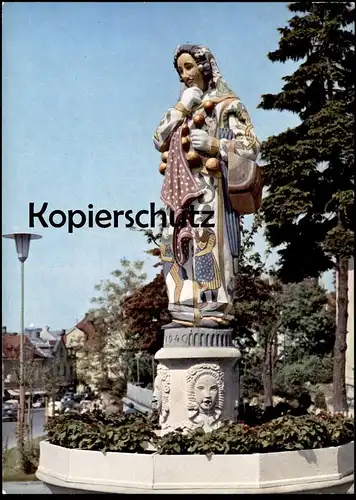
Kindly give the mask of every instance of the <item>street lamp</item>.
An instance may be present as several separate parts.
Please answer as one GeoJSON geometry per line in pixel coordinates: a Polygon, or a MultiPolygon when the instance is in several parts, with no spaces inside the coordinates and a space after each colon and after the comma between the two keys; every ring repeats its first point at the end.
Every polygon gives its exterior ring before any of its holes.
{"type": "Polygon", "coordinates": [[[21,264],[21,322],[20,345],[20,357],[19,361],[20,367],[19,402],[19,420],[18,424],[19,436],[20,452],[22,452],[24,437],[24,421],[25,399],[24,370],[24,264],[28,256],[31,239],[41,239],[42,235],[27,233],[14,233],[3,235],[4,238],[13,239],[15,240],[17,254],[21,264]]]}
{"type": "Polygon", "coordinates": [[[137,380],[137,385],[140,386],[140,371],[139,373],[140,367],[140,360],[142,356],[142,352],[138,352],[135,354],[136,362],[137,380]]]}

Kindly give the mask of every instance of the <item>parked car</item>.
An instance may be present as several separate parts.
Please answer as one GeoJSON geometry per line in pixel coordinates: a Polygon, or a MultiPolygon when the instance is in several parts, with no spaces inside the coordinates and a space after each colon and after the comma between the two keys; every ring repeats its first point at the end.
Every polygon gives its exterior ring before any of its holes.
{"type": "Polygon", "coordinates": [[[44,408],[45,404],[45,401],[42,399],[38,399],[38,400],[33,402],[32,405],[33,408],[44,408]]]}
{"type": "Polygon", "coordinates": [[[74,393],[69,391],[68,391],[63,395],[62,399],[65,398],[73,399],[74,397],[74,393]]]}
{"type": "Polygon", "coordinates": [[[80,403],[82,401],[83,397],[83,395],[79,393],[75,393],[73,397],[74,398],[74,402],[76,403],[80,403]]]}
{"type": "Polygon", "coordinates": [[[2,421],[17,421],[17,409],[14,405],[5,403],[2,407],[2,421]]]}
{"type": "Polygon", "coordinates": [[[9,399],[4,402],[4,404],[12,405],[16,410],[18,408],[19,402],[17,399],[9,399]]]}
{"type": "MultiPolygon", "coordinates": [[[[54,402],[54,413],[57,414],[63,411],[63,406],[61,402],[57,400],[57,401],[54,402]]],[[[52,417],[53,415],[53,401],[50,399],[49,398],[47,410],[47,415],[48,417],[52,417]]]]}
{"type": "Polygon", "coordinates": [[[61,400],[62,410],[73,409],[75,404],[73,399],[71,398],[64,398],[61,400]]]}

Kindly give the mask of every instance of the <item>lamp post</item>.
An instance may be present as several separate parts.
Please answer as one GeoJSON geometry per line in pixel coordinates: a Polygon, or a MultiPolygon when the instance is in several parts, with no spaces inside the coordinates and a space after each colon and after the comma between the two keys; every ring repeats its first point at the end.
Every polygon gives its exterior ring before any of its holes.
{"type": "Polygon", "coordinates": [[[21,321],[20,344],[19,369],[20,373],[19,394],[19,409],[18,428],[19,446],[21,455],[22,455],[24,440],[24,429],[25,397],[24,370],[24,264],[28,257],[30,244],[31,239],[41,239],[42,235],[27,233],[13,233],[4,235],[2,237],[15,240],[16,250],[18,258],[21,264],[21,321]]]}
{"type": "Polygon", "coordinates": [[[140,386],[140,360],[142,356],[142,354],[141,352],[137,352],[135,355],[136,359],[136,363],[137,379],[137,385],[140,386]]]}

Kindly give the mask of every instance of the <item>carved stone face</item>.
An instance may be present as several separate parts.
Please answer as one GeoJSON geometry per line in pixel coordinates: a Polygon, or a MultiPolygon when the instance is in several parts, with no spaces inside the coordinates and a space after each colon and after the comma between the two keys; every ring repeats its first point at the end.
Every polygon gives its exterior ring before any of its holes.
{"type": "Polygon", "coordinates": [[[204,412],[212,410],[215,406],[218,394],[218,387],[217,382],[213,376],[209,375],[203,375],[196,381],[195,391],[195,395],[196,401],[200,409],[204,412]]]}
{"type": "Polygon", "coordinates": [[[202,74],[199,69],[197,64],[192,56],[186,53],[180,55],[177,61],[178,71],[181,78],[184,82],[187,87],[197,87],[204,91],[204,79],[202,74]]]}

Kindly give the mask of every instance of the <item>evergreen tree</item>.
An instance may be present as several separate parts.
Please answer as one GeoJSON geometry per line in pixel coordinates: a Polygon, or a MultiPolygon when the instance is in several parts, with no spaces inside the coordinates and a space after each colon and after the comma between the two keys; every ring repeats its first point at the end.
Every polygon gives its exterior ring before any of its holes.
{"type": "Polygon", "coordinates": [[[287,27],[278,29],[281,35],[278,49],[267,55],[272,62],[301,61],[300,67],[291,75],[283,78],[285,83],[280,94],[264,94],[259,107],[268,110],[274,109],[290,111],[297,114],[301,121],[299,125],[266,140],[262,146],[262,159],[267,163],[264,167],[264,180],[268,191],[261,208],[263,219],[266,225],[266,236],[272,247],[285,246],[279,252],[279,276],[285,282],[295,282],[307,277],[316,277],[334,266],[338,272],[337,287],[337,317],[334,350],[334,411],[346,410],[345,361],[347,321],[348,261],[353,252],[353,243],[354,155],[353,140],[354,118],[352,110],[354,103],[354,85],[352,76],[355,36],[349,25],[354,21],[354,6],[350,3],[331,3],[293,2],[288,5],[289,11],[296,13],[289,21],[287,27]]]}

